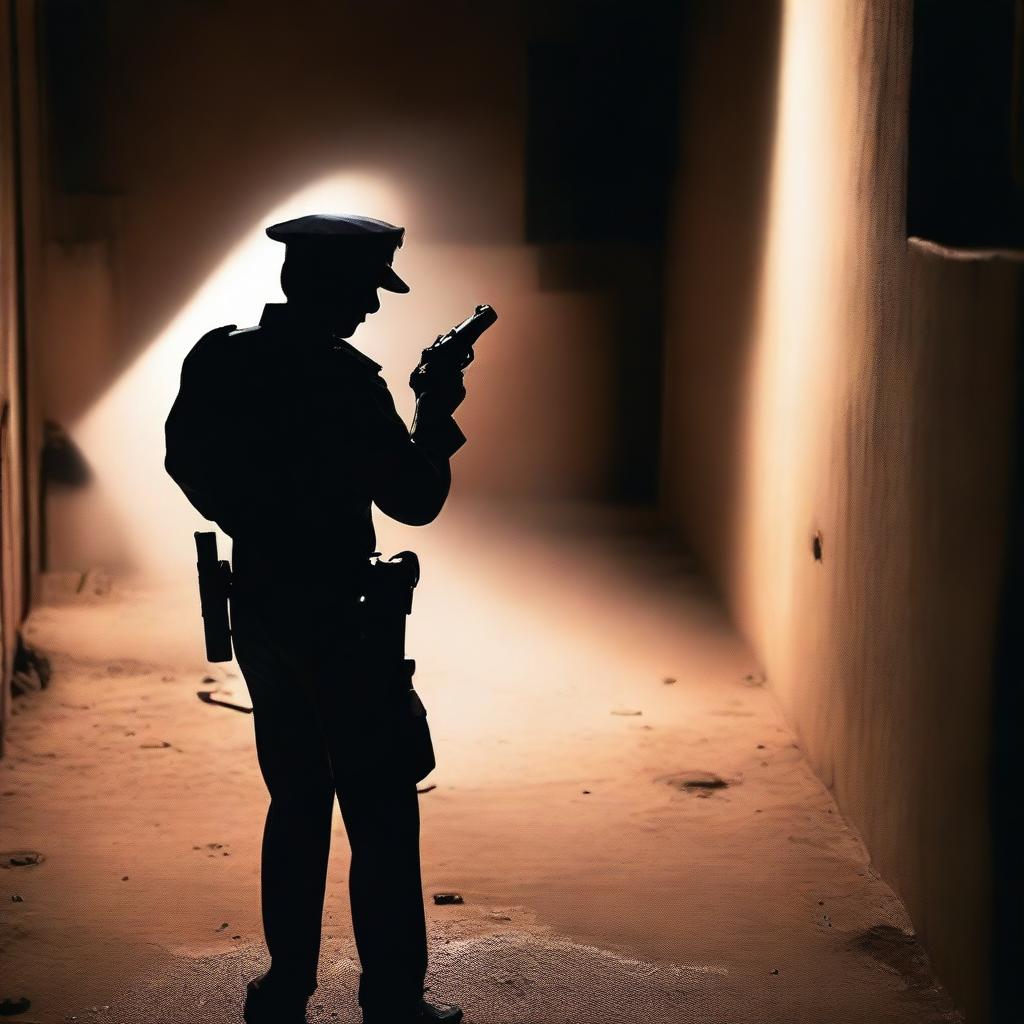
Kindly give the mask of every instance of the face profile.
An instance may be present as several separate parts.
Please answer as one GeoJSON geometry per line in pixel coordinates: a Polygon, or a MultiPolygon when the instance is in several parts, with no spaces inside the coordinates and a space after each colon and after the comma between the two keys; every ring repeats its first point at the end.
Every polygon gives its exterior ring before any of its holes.
{"type": "Polygon", "coordinates": [[[392,268],[393,259],[404,238],[404,229],[377,219],[355,215],[321,215],[302,216],[267,228],[268,237],[286,244],[286,254],[281,273],[281,285],[292,311],[307,322],[340,338],[349,338],[366,318],[379,310],[378,289],[405,294],[410,289],[392,268]]]}
{"type": "Polygon", "coordinates": [[[379,273],[368,272],[367,268],[346,259],[340,259],[318,254],[297,258],[290,253],[282,269],[282,286],[290,306],[307,321],[340,338],[350,338],[364,321],[379,310],[379,273]]]}
{"type": "Polygon", "coordinates": [[[349,338],[362,322],[381,309],[376,285],[366,288],[355,289],[347,288],[340,288],[337,294],[337,300],[333,307],[334,316],[332,319],[333,333],[342,338],[349,338]],[[357,313],[359,318],[354,320],[357,313]]]}

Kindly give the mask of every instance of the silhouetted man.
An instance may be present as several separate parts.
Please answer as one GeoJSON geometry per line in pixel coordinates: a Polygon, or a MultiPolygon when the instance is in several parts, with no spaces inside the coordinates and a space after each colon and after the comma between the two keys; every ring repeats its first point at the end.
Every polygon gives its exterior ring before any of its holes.
{"type": "Polygon", "coordinates": [[[286,1024],[304,1020],[306,1002],[316,986],[333,802],[337,795],[351,846],[350,892],[354,931],[362,968],[358,995],[367,1024],[462,1019],[458,1007],[431,1005],[422,999],[427,952],[419,857],[419,817],[415,778],[397,747],[393,709],[377,679],[360,627],[359,598],[375,540],[370,503],[404,524],[425,525],[438,516],[450,488],[449,458],[466,440],[450,416],[464,396],[461,370],[449,371],[419,401],[413,434],[400,419],[378,365],[345,341],[379,305],[377,290],[409,291],[391,265],[405,229],[366,217],[313,215],[275,225],[266,234],[287,244],[281,279],[287,303],[266,305],[259,326],[240,331],[226,326],[203,336],[184,361],[179,393],[167,421],[167,470],[199,511],[233,537],[232,629],[235,651],[253,701],[258,760],[271,797],[262,850],[262,914],[272,967],[247,987],[245,1020],[286,1024]]]}

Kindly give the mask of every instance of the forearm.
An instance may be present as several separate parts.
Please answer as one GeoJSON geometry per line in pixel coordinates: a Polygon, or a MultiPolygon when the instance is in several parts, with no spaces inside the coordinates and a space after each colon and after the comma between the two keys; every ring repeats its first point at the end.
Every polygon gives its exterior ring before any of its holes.
{"type": "Polygon", "coordinates": [[[448,495],[451,483],[450,458],[467,440],[451,416],[457,404],[450,393],[444,396],[439,394],[423,395],[418,398],[411,433],[392,406],[388,410],[393,432],[388,435],[393,439],[375,459],[376,481],[373,500],[382,511],[401,522],[411,525],[425,525],[437,517],[448,495]]]}
{"type": "Polygon", "coordinates": [[[441,511],[450,489],[451,475],[448,457],[420,438],[408,437],[405,443],[389,451],[378,460],[376,469],[377,480],[373,497],[374,502],[386,515],[408,525],[425,525],[434,520],[441,511]]]}

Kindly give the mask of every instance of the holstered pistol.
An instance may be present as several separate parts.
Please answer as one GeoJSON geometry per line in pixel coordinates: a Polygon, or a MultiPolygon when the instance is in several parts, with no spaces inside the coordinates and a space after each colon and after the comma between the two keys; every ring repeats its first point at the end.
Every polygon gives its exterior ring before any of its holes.
{"type": "Polygon", "coordinates": [[[374,556],[369,565],[364,597],[364,628],[370,651],[370,657],[381,677],[382,685],[394,687],[399,719],[399,742],[405,746],[414,780],[418,782],[433,770],[436,763],[424,706],[412,684],[416,661],[405,657],[406,620],[412,609],[413,592],[419,580],[419,560],[414,552],[404,551],[387,560],[374,556]]]}
{"type": "Polygon", "coordinates": [[[228,606],[231,586],[231,569],[228,561],[218,559],[216,534],[212,532],[198,532],[194,534],[197,551],[197,566],[207,659],[211,662],[226,662],[232,660],[232,645],[228,606]]]}

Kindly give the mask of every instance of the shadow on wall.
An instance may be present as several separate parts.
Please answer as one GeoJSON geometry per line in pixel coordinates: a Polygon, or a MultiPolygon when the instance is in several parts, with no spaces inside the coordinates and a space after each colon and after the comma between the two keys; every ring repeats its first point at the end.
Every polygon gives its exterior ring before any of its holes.
{"type": "Polygon", "coordinates": [[[1016,350],[1015,450],[1009,518],[1011,533],[1004,565],[1002,605],[997,635],[992,712],[993,732],[993,756],[991,760],[993,864],[992,895],[995,907],[992,935],[994,962],[993,1020],[1011,1020],[1020,1008],[1019,971],[1024,958],[1024,935],[1020,926],[1024,916],[1024,874],[1021,870],[1020,836],[1024,835],[1024,803],[1020,798],[1024,777],[1024,767],[1020,755],[1021,738],[1024,733],[1024,672],[1022,668],[1020,632],[1024,616],[1024,301],[1024,279],[1017,300],[1023,304],[1018,316],[1016,350]]]}
{"type": "Polygon", "coordinates": [[[733,456],[743,442],[744,397],[741,386],[752,347],[768,212],[768,198],[777,101],[782,4],[777,0],[751,5],[723,4],[710,0],[693,5],[680,120],[680,168],[677,176],[666,281],[666,336],[661,494],[672,518],[719,584],[738,570],[737,547],[732,540],[739,528],[740,464],[733,456]]]}

